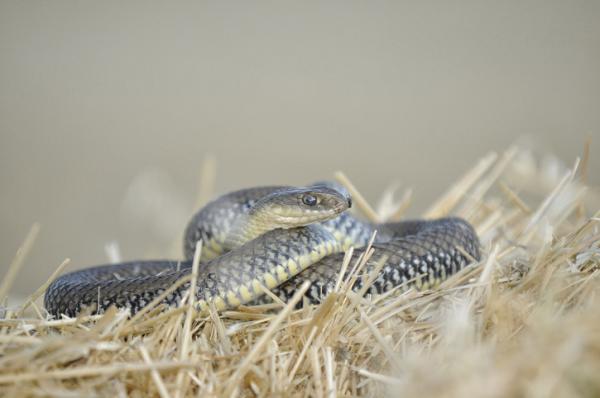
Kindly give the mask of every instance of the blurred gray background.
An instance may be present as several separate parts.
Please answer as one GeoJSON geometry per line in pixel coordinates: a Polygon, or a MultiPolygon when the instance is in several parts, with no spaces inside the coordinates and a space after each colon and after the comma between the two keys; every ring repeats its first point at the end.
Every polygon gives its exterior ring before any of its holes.
{"type": "Polygon", "coordinates": [[[392,182],[415,189],[410,215],[418,214],[489,150],[502,151],[513,142],[523,142],[542,152],[554,152],[569,165],[581,154],[586,137],[592,136],[591,182],[599,184],[600,148],[600,1],[268,2],[48,2],[0,1],[0,272],[4,274],[19,245],[34,222],[40,222],[42,230],[12,290],[26,295],[42,284],[65,257],[73,259],[71,268],[106,262],[105,244],[118,241],[123,258],[177,256],[181,231],[196,205],[202,165],[210,154],[216,159],[216,193],[259,184],[300,184],[330,177],[335,170],[343,170],[372,201],[392,182]]]}

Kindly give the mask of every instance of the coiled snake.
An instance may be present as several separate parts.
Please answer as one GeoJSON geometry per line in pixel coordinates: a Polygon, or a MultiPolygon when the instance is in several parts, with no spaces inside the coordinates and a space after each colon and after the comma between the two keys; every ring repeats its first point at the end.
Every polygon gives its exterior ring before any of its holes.
{"type": "MultiPolygon", "coordinates": [[[[190,273],[196,241],[203,240],[201,263],[196,284],[197,300],[201,309],[205,310],[211,302],[220,310],[264,299],[264,286],[284,300],[288,300],[305,280],[312,282],[305,295],[310,303],[319,302],[333,289],[338,279],[345,250],[352,246],[358,248],[354,253],[361,254],[376,229],[374,252],[363,270],[366,274],[379,266],[381,271],[365,293],[382,293],[398,286],[424,288],[434,286],[472,261],[480,259],[478,238],[472,227],[464,220],[457,218],[407,221],[374,225],[359,220],[346,211],[351,205],[350,196],[343,188],[332,183],[323,183],[301,188],[281,186],[251,188],[229,193],[208,204],[193,217],[185,231],[184,248],[186,261],[138,261],[88,268],[60,276],[48,288],[45,295],[45,306],[49,314],[75,316],[87,306],[100,313],[112,305],[129,308],[134,314],[180,279],[190,273]]],[[[167,296],[163,302],[169,305],[177,305],[189,287],[189,281],[167,296]]],[[[352,288],[360,289],[363,282],[359,277],[352,288]]]]}

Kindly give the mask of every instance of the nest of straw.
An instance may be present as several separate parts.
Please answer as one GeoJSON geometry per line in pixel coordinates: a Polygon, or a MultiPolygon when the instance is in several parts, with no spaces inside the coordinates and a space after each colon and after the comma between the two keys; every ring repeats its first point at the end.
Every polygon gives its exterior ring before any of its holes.
{"type": "MultiPolygon", "coordinates": [[[[511,148],[501,155],[487,154],[423,215],[430,218],[453,214],[464,217],[475,226],[482,242],[483,258],[431,291],[391,292],[383,296],[365,297],[348,290],[349,283],[341,281],[339,289],[320,305],[294,310],[293,302],[242,308],[202,318],[188,305],[167,309],[151,305],[135,316],[112,309],[101,315],[49,320],[38,303],[46,284],[17,308],[5,309],[0,324],[0,394],[7,396],[134,396],[186,397],[191,396],[382,396],[387,394],[414,397],[600,396],[600,319],[599,302],[600,228],[598,192],[585,185],[586,156],[570,169],[550,166],[520,148],[511,148]]],[[[410,202],[409,190],[397,202],[389,192],[377,213],[353,190],[369,218],[392,219],[400,217],[410,202]]],[[[28,238],[0,286],[0,296],[5,296],[33,239],[28,238]]],[[[361,269],[357,259],[348,258],[349,266],[361,269]]],[[[337,177],[351,186],[343,175],[337,177]]]]}

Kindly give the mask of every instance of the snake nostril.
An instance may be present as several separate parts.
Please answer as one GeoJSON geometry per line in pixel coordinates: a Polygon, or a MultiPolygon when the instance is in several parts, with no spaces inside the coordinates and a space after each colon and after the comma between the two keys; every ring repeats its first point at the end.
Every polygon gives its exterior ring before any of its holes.
{"type": "Polygon", "coordinates": [[[352,200],[349,196],[347,200],[348,206],[348,208],[351,208],[352,206],[352,200]]]}

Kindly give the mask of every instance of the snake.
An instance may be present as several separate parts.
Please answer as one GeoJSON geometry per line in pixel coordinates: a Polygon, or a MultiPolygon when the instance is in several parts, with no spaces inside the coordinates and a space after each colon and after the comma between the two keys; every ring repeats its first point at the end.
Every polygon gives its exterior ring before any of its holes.
{"type": "Polygon", "coordinates": [[[102,313],[112,306],[129,309],[133,315],[155,300],[170,307],[180,305],[194,282],[195,303],[200,311],[235,309],[240,306],[272,302],[274,296],[286,302],[308,281],[301,305],[320,303],[334,290],[341,280],[352,280],[352,289],[367,295],[383,294],[393,289],[406,290],[413,287],[420,290],[433,288],[471,263],[480,261],[480,244],[474,228],[462,218],[450,217],[381,223],[370,223],[352,214],[352,199],[345,187],[333,182],[322,182],[303,187],[285,186],[266,186],[247,188],[222,195],[201,208],[190,220],[184,232],[184,260],[143,260],[104,265],[78,270],[59,276],[46,288],[44,306],[50,315],[74,317],[81,313],[102,313]],[[350,278],[351,267],[342,267],[346,253],[352,247],[355,256],[366,256],[360,277],[350,278]],[[195,280],[191,281],[195,253],[199,261],[195,280]],[[178,281],[187,276],[191,279],[177,286],[178,281]]]}

